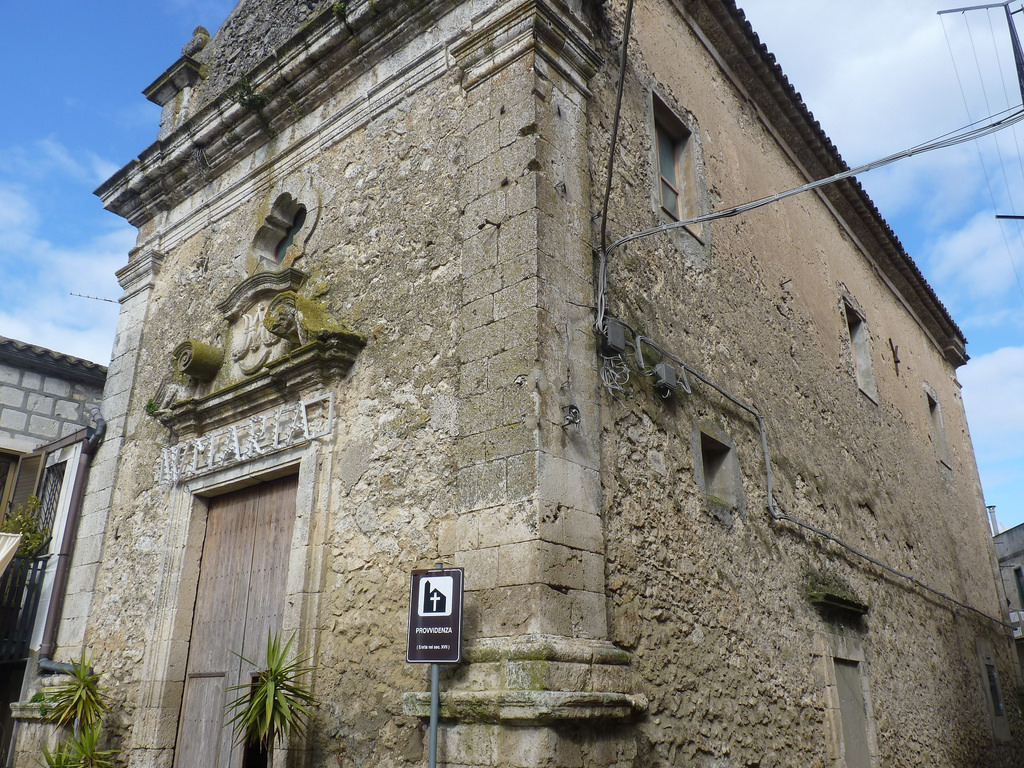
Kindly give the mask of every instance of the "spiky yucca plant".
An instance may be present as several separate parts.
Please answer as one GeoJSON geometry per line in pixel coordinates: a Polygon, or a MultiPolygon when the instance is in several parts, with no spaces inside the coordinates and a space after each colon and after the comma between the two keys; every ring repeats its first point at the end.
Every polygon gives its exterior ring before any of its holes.
{"type": "Polygon", "coordinates": [[[70,737],[66,745],[74,761],[72,765],[76,768],[114,768],[114,764],[111,759],[118,752],[114,750],[99,750],[100,727],[95,727],[85,728],[70,737]]]}
{"type": "MultiPolygon", "coordinates": [[[[310,659],[308,650],[289,662],[288,657],[294,638],[294,633],[282,647],[279,637],[269,630],[265,662],[250,683],[233,686],[230,690],[241,691],[239,697],[227,704],[227,712],[237,710],[227,723],[233,725],[238,742],[260,747],[269,753],[275,742],[281,744],[292,733],[300,735],[304,732],[310,716],[310,708],[318,704],[309,687],[299,679],[315,668],[307,665],[310,659]]],[[[236,653],[245,661],[258,669],[261,665],[236,653]]]]}
{"type": "Polygon", "coordinates": [[[63,726],[70,726],[75,733],[87,730],[98,729],[108,708],[106,695],[99,685],[100,675],[92,670],[90,661],[83,650],[80,660],[71,662],[71,680],[45,690],[43,701],[46,713],[46,719],[63,726]]]}
{"type": "Polygon", "coordinates": [[[43,760],[37,761],[41,765],[47,768],[78,768],[78,760],[67,742],[59,742],[52,753],[46,745],[42,747],[43,760]]]}

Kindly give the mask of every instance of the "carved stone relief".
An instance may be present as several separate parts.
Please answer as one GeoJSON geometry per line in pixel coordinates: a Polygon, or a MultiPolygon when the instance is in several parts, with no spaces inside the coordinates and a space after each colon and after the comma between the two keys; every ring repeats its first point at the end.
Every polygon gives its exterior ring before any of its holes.
{"type": "MultiPolygon", "coordinates": [[[[146,406],[149,412],[180,435],[198,434],[280,406],[282,396],[297,396],[311,386],[322,386],[333,376],[347,372],[365,341],[347,328],[316,302],[300,293],[307,276],[295,268],[259,272],[242,281],[217,305],[225,321],[211,343],[194,339],[183,340],[174,350],[172,358],[173,372],[166,377],[154,399],[146,406]]],[[[230,457],[218,453],[207,456],[206,463],[220,463],[230,457]]],[[[259,431],[254,425],[252,435],[259,431]]]]}

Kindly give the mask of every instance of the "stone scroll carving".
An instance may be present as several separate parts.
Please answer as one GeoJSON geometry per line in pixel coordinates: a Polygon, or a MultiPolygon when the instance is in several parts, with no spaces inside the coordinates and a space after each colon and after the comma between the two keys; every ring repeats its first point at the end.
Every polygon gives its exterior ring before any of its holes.
{"type": "Polygon", "coordinates": [[[172,356],[172,364],[175,371],[201,381],[208,381],[215,377],[221,365],[224,356],[221,348],[190,339],[178,345],[175,349],[172,356]]]}
{"type": "MultiPolygon", "coordinates": [[[[264,444],[250,435],[262,434],[263,424],[273,423],[275,431],[274,445],[280,445],[283,420],[265,415],[279,410],[288,398],[301,398],[303,393],[320,390],[349,371],[365,341],[301,291],[307,276],[295,268],[260,272],[239,283],[217,307],[225,320],[210,342],[190,338],[178,344],[173,353],[171,371],[147,409],[180,439],[207,439],[211,431],[234,425],[232,435],[237,434],[239,422],[249,418],[263,419],[252,424],[245,442],[253,450],[233,455],[256,456],[264,444]]],[[[160,478],[183,478],[203,467],[219,466],[231,458],[225,452],[233,444],[220,437],[223,444],[216,448],[211,444],[187,443],[193,459],[186,459],[176,448],[164,456],[160,478]]]]}

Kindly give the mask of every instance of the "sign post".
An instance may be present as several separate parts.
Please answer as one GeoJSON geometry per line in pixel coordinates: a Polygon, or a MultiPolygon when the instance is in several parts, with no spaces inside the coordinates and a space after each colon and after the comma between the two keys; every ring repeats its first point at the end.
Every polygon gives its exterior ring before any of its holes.
{"type": "Polygon", "coordinates": [[[429,768],[436,768],[437,725],[439,713],[439,663],[458,663],[461,659],[461,640],[463,593],[463,568],[444,569],[439,562],[435,569],[413,570],[411,578],[407,661],[413,663],[431,663],[431,701],[429,747],[429,768]]]}

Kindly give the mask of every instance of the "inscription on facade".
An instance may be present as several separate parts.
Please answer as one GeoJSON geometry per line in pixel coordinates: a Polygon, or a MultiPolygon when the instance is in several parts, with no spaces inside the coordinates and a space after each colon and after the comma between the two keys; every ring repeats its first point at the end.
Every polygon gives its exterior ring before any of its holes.
{"type": "Polygon", "coordinates": [[[157,483],[171,484],[247,462],[262,456],[303,444],[313,439],[330,434],[333,428],[333,393],[284,405],[271,412],[253,416],[248,421],[228,426],[214,432],[163,448],[156,472],[157,483]]]}

